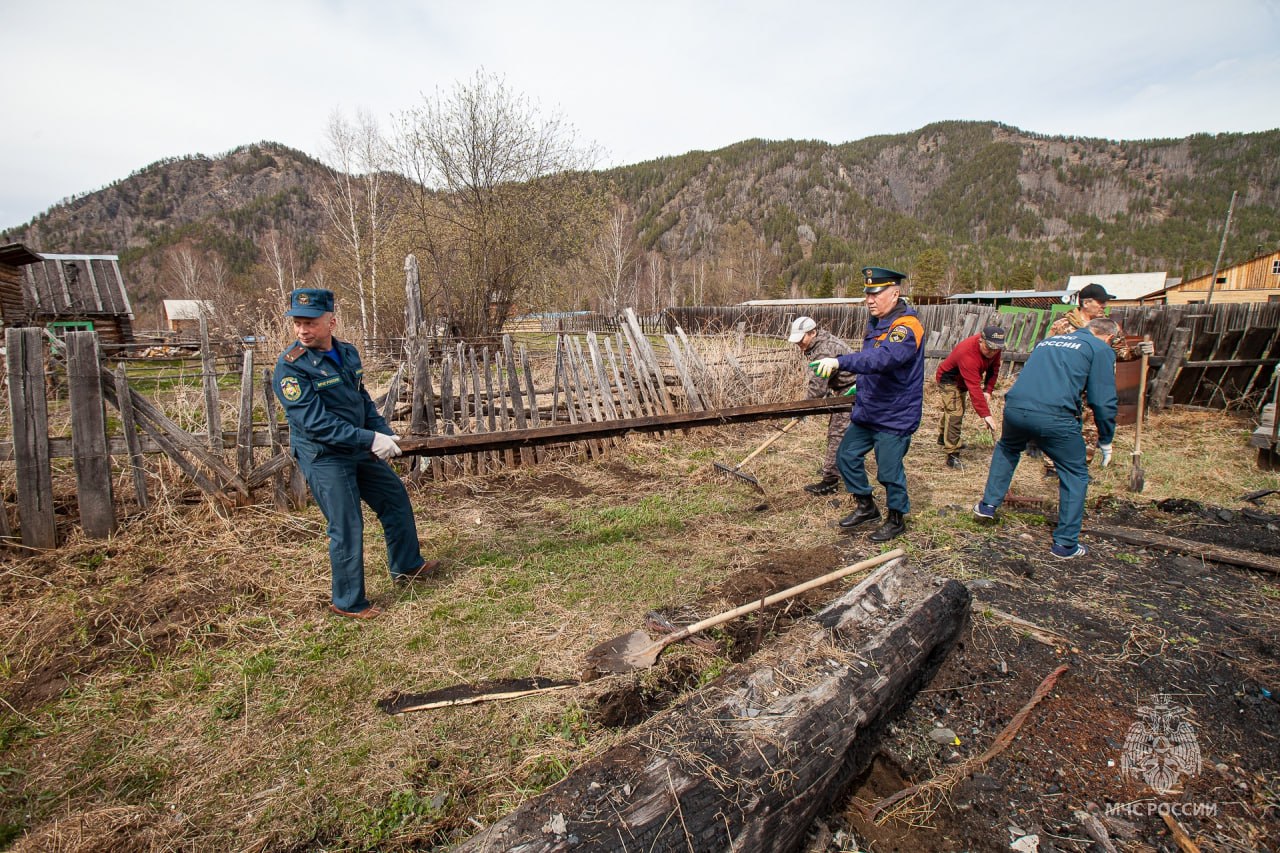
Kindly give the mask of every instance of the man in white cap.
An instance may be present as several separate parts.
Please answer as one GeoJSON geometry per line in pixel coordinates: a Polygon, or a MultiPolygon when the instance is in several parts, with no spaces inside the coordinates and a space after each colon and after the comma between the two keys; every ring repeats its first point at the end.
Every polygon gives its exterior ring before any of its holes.
{"type": "MultiPolygon", "coordinates": [[[[818,328],[816,321],[807,316],[799,316],[791,324],[788,342],[798,345],[807,363],[824,358],[835,358],[853,351],[845,342],[824,329],[818,328]]],[[[847,412],[832,412],[829,419],[826,449],[821,469],[821,480],[804,487],[805,491],[818,496],[835,492],[840,484],[840,477],[836,462],[837,452],[851,420],[847,412]]],[[[808,380],[808,398],[831,396],[851,395],[855,390],[856,375],[842,370],[837,370],[825,379],[811,373],[808,380]]]]}

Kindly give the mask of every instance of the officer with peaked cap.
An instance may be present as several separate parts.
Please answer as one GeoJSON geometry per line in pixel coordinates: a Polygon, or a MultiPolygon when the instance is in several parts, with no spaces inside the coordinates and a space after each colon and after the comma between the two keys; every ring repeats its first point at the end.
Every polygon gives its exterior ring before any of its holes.
{"type": "Polygon", "coordinates": [[[388,552],[388,564],[393,580],[405,581],[421,577],[439,565],[438,561],[425,562],[421,556],[414,517],[405,486],[386,460],[401,454],[397,438],[364,389],[362,363],[354,345],[335,339],[334,294],[327,289],[304,288],[293,290],[288,312],[297,340],[277,358],[272,386],[284,409],[290,430],[291,451],[328,523],[332,589],[329,609],[336,615],[368,620],[381,614],[380,609],[371,605],[365,593],[362,500],[374,510],[383,528],[388,552]]]}
{"type": "MultiPolygon", "coordinates": [[[[807,362],[812,362],[825,357],[837,357],[852,351],[848,344],[825,329],[819,328],[815,320],[807,316],[799,316],[791,323],[788,341],[798,346],[807,362]]],[[[841,412],[831,412],[828,424],[826,449],[821,468],[821,480],[803,487],[805,491],[814,495],[825,495],[836,491],[841,481],[836,463],[837,452],[849,423],[849,414],[841,412]]],[[[817,398],[828,396],[851,396],[855,389],[856,375],[837,370],[828,377],[809,376],[808,398],[817,398]]]]}
{"type": "Polygon", "coordinates": [[[901,283],[907,276],[886,268],[867,267],[862,270],[869,319],[861,351],[812,363],[817,376],[828,377],[837,369],[858,374],[858,399],[851,413],[851,423],[838,450],[837,463],[847,491],[855,496],[856,508],[839,523],[846,531],[880,517],[866,473],[864,457],[874,449],[878,480],[885,487],[888,518],[868,537],[875,542],[889,541],[905,532],[905,517],[910,508],[903,460],[921,420],[925,362],[924,329],[915,311],[901,296],[901,283]]]}

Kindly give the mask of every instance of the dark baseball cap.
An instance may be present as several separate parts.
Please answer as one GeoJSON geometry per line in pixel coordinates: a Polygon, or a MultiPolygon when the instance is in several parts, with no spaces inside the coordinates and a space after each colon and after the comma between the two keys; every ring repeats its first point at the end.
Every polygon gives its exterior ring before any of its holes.
{"type": "Polygon", "coordinates": [[[995,325],[988,325],[982,331],[980,339],[990,347],[997,349],[1004,349],[1006,338],[1006,331],[1003,326],[995,325]]]}
{"type": "Polygon", "coordinates": [[[1115,299],[1114,295],[1110,294],[1100,285],[1096,283],[1091,283],[1080,290],[1077,295],[1077,299],[1080,304],[1086,299],[1092,299],[1102,302],[1106,302],[1115,299]]]}

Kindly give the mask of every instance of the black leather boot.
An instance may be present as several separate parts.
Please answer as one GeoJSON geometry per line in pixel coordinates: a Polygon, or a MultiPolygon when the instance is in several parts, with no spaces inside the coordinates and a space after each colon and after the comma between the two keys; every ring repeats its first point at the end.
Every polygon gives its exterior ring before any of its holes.
{"type": "Polygon", "coordinates": [[[879,542],[887,542],[903,534],[906,529],[904,516],[902,512],[894,510],[888,510],[888,519],[868,537],[870,541],[879,542]]]}
{"type": "Polygon", "coordinates": [[[829,494],[836,491],[840,483],[840,477],[833,475],[825,477],[817,483],[810,484],[803,487],[805,491],[811,494],[820,496],[829,494]]]}
{"type": "Polygon", "coordinates": [[[867,521],[874,520],[880,518],[880,513],[871,495],[858,495],[854,497],[857,502],[857,508],[851,513],[839,521],[839,526],[844,529],[851,529],[867,521]]]}

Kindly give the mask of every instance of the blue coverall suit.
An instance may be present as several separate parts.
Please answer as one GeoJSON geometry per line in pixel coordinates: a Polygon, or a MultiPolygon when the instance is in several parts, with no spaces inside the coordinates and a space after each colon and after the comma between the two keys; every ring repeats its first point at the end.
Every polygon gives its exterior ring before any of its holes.
{"type": "Polygon", "coordinates": [[[856,402],[851,411],[851,423],[844,436],[837,454],[837,464],[848,493],[864,497],[872,495],[863,457],[874,448],[879,482],[886,488],[887,508],[906,514],[910,508],[903,458],[909,450],[911,437],[920,425],[922,413],[925,357],[923,328],[914,309],[902,300],[889,314],[869,321],[860,352],[838,356],[839,369],[858,374],[856,402]]]}
{"type": "Polygon", "coordinates": [[[1053,534],[1053,543],[1064,548],[1077,547],[1084,511],[1088,479],[1085,442],[1081,434],[1081,392],[1085,392],[1094,415],[1100,444],[1110,444],[1114,438],[1117,401],[1115,378],[1115,353],[1108,343],[1095,337],[1086,327],[1072,333],[1050,337],[1037,344],[1006,395],[1001,437],[995,446],[982,502],[997,508],[1004,499],[1021,456],[1029,441],[1033,440],[1055,464],[1060,482],[1059,519],[1053,534]]]}
{"type": "Polygon", "coordinates": [[[342,611],[357,612],[370,607],[365,592],[362,499],[374,510],[384,530],[391,576],[408,574],[423,565],[414,518],[405,486],[389,465],[372,454],[373,433],[394,434],[363,386],[363,367],[355,346],[335,339],[331,342],[337,359],[296,342],[279,356],[274,373],[273,388],[285,411],[290,430],[291,451],[328,523],[332,580],[332,603],[342,611]]]}

